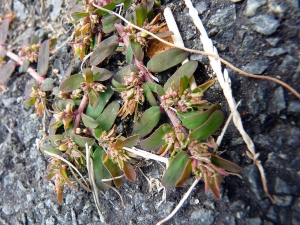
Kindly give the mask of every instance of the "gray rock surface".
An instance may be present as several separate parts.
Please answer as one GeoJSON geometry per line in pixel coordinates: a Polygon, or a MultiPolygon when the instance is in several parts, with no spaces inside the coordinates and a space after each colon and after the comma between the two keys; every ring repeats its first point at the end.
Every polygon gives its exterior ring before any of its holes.
{"type": "Polygon", "coordinates": [[[250,20],[253,24],[252,28],[259,33],[263,34],[264,35],[270,35],[276,32],[276,31],[280,24],[278,20],[268,15],[259,15],[250,19],[250,20]]]}
{"type": "Polygon", "coordinates": [[[250,17],[251,17],[255,15],[257,9],[261,6],[267,3],[267,0],[247,0],[247,3],[246,8],[244,12],[244,15],[250,17]]]}

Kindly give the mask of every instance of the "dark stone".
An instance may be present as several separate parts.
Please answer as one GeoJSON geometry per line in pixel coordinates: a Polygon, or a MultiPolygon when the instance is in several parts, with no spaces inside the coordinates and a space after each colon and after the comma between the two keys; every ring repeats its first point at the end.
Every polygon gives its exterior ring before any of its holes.
{"type": "Polygon", "coordinates": [[[264,35],[270,35],[274,33],[276,31],[280,24],[278,20],[275,19],[268,15],[259,15],[254,17],[250,20],[253,24],[252,28],[259,33],[263,34],[264,35]]]}
{"type": "Polygon", "coordinates": [[[248,73],[257,74],[262,74],[268,67],[268,63],[267,63],[264,61],[254,61],[249,63],[245,66],[244,66],[243,70],[248,73]]]}
{"type": "Polygon", "coordinates": [[[261,183],[259,172],[256,165],[253,164],[253,165],[248,166],[243,168],[242,172],[242,176],[246,179],[247,179],[250,184],[250,188],[252,192],[253,192],[257,199],[261,199],[264,195],[264,192],[262,188],[261,183]]]}
{"type": "Polygon", "coordinates": [[[269,57],[278,56],[284,54],[287,52],[284,48],[274,48],[267,50],[264,54],[264,56],[271,56],[269,57]]]}
{"type": "Polygon", "coordinates": [[[276,88],[272,96],[270,102],[269,100],[268,112],[270,113],[274,113],[276,112],[278,114],[284,109],[286,108],[286,102],[284,94],[284,90],[282,86],[276,88]]]}
{"type": "Polygon", "coordinates": [[[290,55],[286,55],[284,59],[280,66],[279,65],[278,69],[282,74],[286,75],[290,75],[292,74],[294,70],[291,69],[295,68],[298,65],[299,61],[298,59],[290,55]]]}
{"type": "Polygon", "coordinates": [[[214,224],[215,216],[213,211],[204,209],[200,209],[198,210],[193,212],[190,217],[190,220],[192,224],[204,224],[209,225],[214,224]]]}
{"type": "Polygon", "coordinates": [[[240,52],[242,56],[247,55],[251,55],[253,54],[253,50],[256,48],[257,44],[257,39],[253,36],[246,36],[243,40],[241,48],[240,47],[240,52]]]}

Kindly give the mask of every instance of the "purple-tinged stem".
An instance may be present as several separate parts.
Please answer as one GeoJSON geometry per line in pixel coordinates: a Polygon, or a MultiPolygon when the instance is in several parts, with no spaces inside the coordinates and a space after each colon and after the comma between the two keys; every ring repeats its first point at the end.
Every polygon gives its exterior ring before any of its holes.
{"type": "MultiPolygon", "coordinates": [[[[39,75],[33,68],[29,67],[27,70],[28,73],[40,84],[42,84],[44,82],[44,78],[39,75]]],[[[17,55],[10,51],[6,51],[6,56],[7,56],[18,64],[21,65],[23,65],[24,61],[17,55]]],[[[1,45],[0,47],[0,51],[2,47],[3,48],[1,45]]]]}
{"type": "Polygon", "coordinates": [[[78,128],[81,118],[82,114],[86,107],[88,102],[88,95],[84,95],[84,96],[80,104],[78,109],[77,110],[76,115],[77,113],[75,120],[73,132],[74,135],[76,133],[76,129],[78,128]]]}

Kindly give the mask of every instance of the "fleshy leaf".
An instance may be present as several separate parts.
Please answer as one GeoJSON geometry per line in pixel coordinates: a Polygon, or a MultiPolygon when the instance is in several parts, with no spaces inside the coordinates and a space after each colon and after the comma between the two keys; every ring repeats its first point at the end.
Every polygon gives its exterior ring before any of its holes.
{"type": "Polygon", "coordinates": [[[89,105],[88,105],[85,113],[89,116],[94,119],[97,119],[99,117],[105,106],[113,94],[114,93],[112,89],[110,87],[106,87],[108,88],[104,91],[106,92],[100,92],[99,95],[98,100],[99,98],[99,103],[95,106],[93,107],[89,105]]]}
{"type": "Polygon", "coordinates": [[[59,145],[60,144],[56,144],[56,141],[65,139],[64,135],[50,135],[47,137],[48,141],[49,139],[53,147],[58,147],[59,145]]]}
{"type": "Polygon", "coordinates": [[[99,99],[97,98],[99,97],[98,92],[93,89],[90,89],[89,94],[88,92],[89,100],[89,105],[91,105],[91,107],[95,107],[98,103],[99,99]]]}
{"type": "Polygon", "coordinates": [[[82,114],[82,120],[85,126],[88,127],[92,128],[96,128],[99,124],[97,121],[90,117],[84,114],[82,114]]]}
{"type": "Polygon", "coordinates": [[[165,140],[163,139],[166,134],[171,132],[174,129],[168,124],[162,124],[159,128],[154,131],[149,137],[141,142],[141,148],[147,151],[151,151],[156,149],[165,144],[165,140]]]}
{"type": "Polygon", "coordinates": [[[182,151],[178,153],[172,161],[170,165],[167,170],[162,179],[162,184],[167,188],[172,188],[176,186],[176,184],[180,179],[181,178],[186,166],[190,159],[189,158],[185,151],[182,151]]]}
{"type": "MultiPolygon", "coordinates": [[[[112,2],[111,3],[104,5],[103,8],[111,10],[114,10],[116,7],[116,3],[112,2]]],[[[108,15],[110,14],[100,9],[99,9],[95,11],[96,13],[101,15],[104,16],[108,15]]]]}
{"type": "Polygon", "coordinates": [[[214,112],[204,124],[192,131],[189,135],[189,139],[192,140],[203,140],[207,138],[211,135],[222,125],[224,117],[223,113],[219,110],[218,110],[214,112]]]}
{"type": "Polygon", "coordinates": [[[215,174],[212,176],[210,176],[205,173],[203,175],[203,179],[205,183],[205,192],[206,192],[208,187],[209,187],[214,196],[218,199],[220,199],[220,183],[221,183],[223,179],[220,174],[215,174]]]}
{"type": "Polygon", "coordinates": [[[115,23],[119,23],[120,19],[118,17],[114,16],[110,16],[110,17],[102,19],[103,32],[106,33],[110,33],[114,31],[115,29],[114,25],[115,23]]]}
{"type": "Polygon", "coordinates": [[[52,90],[54,87],[53,82],[54,84],[54,80],[51,78],[46,78],[43,83],[40,87],[42,91],[52,91],[52,90]]]}
{"type": "Polygon", "coordinates": [[[44,75],[46,74],[48,69],[49,55],[49,40],[45,40],[41,45],[39,51],[38,60],[37,71],[39,74],[40,75],[44,75]]]}
{"type": "MultiPolygon", "coordinates": [[[[109,172],[110,174],[113,178],[116,177],[123,175],[123,173],[121,169],[109,158],[108,158],[106,153],[103,153],[102,157],[102,161],[104,165],[109,172]]],[[[119,188],[122,184],[122,178],[118,179],[115,179],[113,180],[116,186],[117,187],[119,188]]]]}
{"type": "Polygon", "coordinates": [[[35,103],[37,98],[35,97],[33,97],[29,99],[25,101],[24,100],[24,104],[28,107],[30,107],[34,105],[35,103]]]}
{"type": "Polygon", "coordinates": [[[118,102],[113,102],[107,106],[103,112],[96,120],[99,124],[94,130],[94,134],[96,138],[99,138],[101,135],[103,131],[109,131],[113,125],[118,114],[118,113],[120,106],[118,102]]]}
{"type": "Polygon", "coordinates": [[[83,76],[82,75],[82,74],[76,74],[69,77],[62,82],[60,86],[60,91],[65,92],[70,92],[74,90],[79,88],[81,83],[86,81],[85,80],[83,76]]]}
{"type": "Polygon", "coordinates": [[[0,27],[0,45],[3,45],[5,42],[7,38],[8,31],[9,25],[9,18],[5,18],[7,19],[4,19],[0,27]]]}
{"type": "Polygon", "coordinates": [[[234,163],[220,157],[216,155],[211,155],[211,163],[220,168],[224,170],[226,170],[232,172],[239,172],[243,169],[234,163]]]}
{"type": "Polygon", "coordinates": [[[77,21],[78,20],[85,17],[89,16],[89,13],[85,12],[75,12],[71,14],[71,17],[75,20],[77,21]]]}
{"type": "Polygon", "coordinates": [[[102,155],[105,154],[105,153],[102,148],[101,148],[97,146],[96,150],[94,152],[93,156],[93,160],[94,176],[96,185],[99,190],[103,192],[106,192],[110,187],[101,180],[103,179],[107,179],[111,178],[111,177],[109,172],[103,164],[102,159],[102,155]]]}
{"type": "Polygon", "coordinates": [[[165,92],[163,88],[159,85],[154,83],[148,82],[144,83],[154,92],[158,94],[160,96],[165,95],[165,92]]]}
{"type": "MultiPolygon", "coordinates": [[[[70,135],[74,142],[80,146],[81,147],[85,147],[86,143],[90,146],[91,146],[95,143],[95,139],[93,138],[84,137],[79,135],[73,134],[71,130],[70,135]]],[[[72,130],[72,127],[69,129],[72,130]]]]}
{"type": "Polygon", "coordinates": [[[59,100],[57,101],[55,106],[56,106],[58,110],[62,111],[62,110],[66,109],[67,105],[69,104],[71,107],[72,108],[75,106],[74,101],[70,99],[62,99],[64,100],[59,100]]]}
{"type": "Polygon", "coordinates": [[[92,70],[94,75],[93,80],[94,81],[105,81],[111,78],[113,74],[113,73],[108,70],[103,68],[93,67],[92,70]]]}
{"type": "Polygon", "coordinates": [[[137,144],[137,143],[139,139],[138,135],[133,135],[135,136],[131,136],[123,140],[118,139],[115,144],[115,148],[118,149],[123,149],[121,148],[126,147],[130,148],[137,144]]]}
{"type": "Polygon", "coordinates": [[[136,173],[133,166],[128,162],[127,161],[123,161],[123,171],[127,179],[133,182],[137,181],[136,180],[136,173]]]}
{"type": "Polygon", "coordinates": [[[143,86],[142,84],[142,88],[144,92],[144,94],[147,100],[150,104],[152,106],[156,106],[158,105],[156,99],[153,94],[149,87],[148,86],[144,84],[143,86]]]}
{"type": "Polygon", "coordinates": [[[194,111],[185,113],[179,112],[177,112],[178,115],[182,122],[185,127],[191,130],[193,130],[202,125],[210,117],[212,113],[221,108],[219,104],[216,104],[209,109],[203,112],[199,111],[194,111]]]}
{"type": "Polygon", "coordinates": [[[86,83],[89,84],[93,82],[93,73],[91,69],[89,68],[88,68],[84,70],[85,78],[86,83]]]}
{"type": "Polygon", "coordinates": [[[11,61],[7,63],[0,69],[0,82],[2,85],[6,85],[7,81],[8,83],[9,78],[13,72],[15,68],[15,62],[11,61]]]}
{"type": "Polygon", "coordinates": [[[192,172],[192,159],[189,159],[189,160],[186,165],[181,176],[177,182],[176,183],[176,187],[178,187],[183,186],[186,181],[190,176],[192,172]]]}
{"type": "Polygon", "coordinates": [[[124,75],[129,75],[131,71],[131,65],[128,65],[124,67],[115,74],[114,74],[113,78],[120,83],[124,83],[124,75]]]}
{"type": "Polygon", "coordinates": [[[133,55],[133,51],[130,44],[126,49],[126,61],[128,64],[132,63],[133,57],[134,53],[133,55]]]}
{"type": "Polygon", "coordinates": [[[160,118],[161,113],[160,112],[160,106],[153,106],[145,111],[142,115],[134,125],[133,130],[133,132],[138,134],[140,138],[141,138],[149,134],[154,128],[157,124],[160,118]]]}
{"type": "Polygon", "coordinates": [[[188,88],[189,82],[189,81],[187,76],[183,76],[179,78],[179,96],[182,96],[183,92],[188,88]]]}
{"type": "Polygon", "coordinates": [[[58,149],[45,147],[43,146],[42,146],[39,148],[43,151],[44,151],[54,154],[59,155],[61,153],[58,149]]]}
{"type": "Polygon", "coordinates": [[[131,44],[131,48],[135,57],[140,61],[143,60],[144,56],[144,55],[141,45],[139,43],[132,40],[131,39],[130,46],[131,44]]]}
{"type": "Polygon", "coordinates": [[[170,85],[171,85],[173,81],[175,85],[178,89],[179,78],[185,76],[186,76],[189,78],[193,75],[197,68],[198,64],[198,62],[196,61],[189,61],[176,70],[176,71],[167,81],[164,85],[164,90],[167,90],[170,85]]]}
{"type": "Polygon", "coordinates": [[[135,12],[134,17],[135,23],[136,25],[141,27],[143,26],[145,21],[147,18],[147,5],[145,3],[141,3],[141,4],[135,7],[135,12]]]}
{"type": "Polygon", "coordinates": [[[193,92],[196,92],[201,91],[202,93],[204,92],[215,83],[215,80],[211,80],[206,82],[205,83],[198,86],[193,92]]]}
{"type": "Polygon", "coordinates": [[[91,66],[95,66],[102,62],[104,60],[109,56],[116,50],[118,46],[118,41],[117,43],[118,37],[115,35],[114,35],[110,37],[101,42],[96,48],[92,54],[90,58],[90,62],[91,66]]]}
{"type": "Polygon", "coordinates": [[[161,72],[166,70],[180,63],[187,58],[188,54],[188,53],[180,49],[176,48],[172,48],[154,56],[153,56],[147,64],[148,71],[149,70],[153,72],[161,72]]]}

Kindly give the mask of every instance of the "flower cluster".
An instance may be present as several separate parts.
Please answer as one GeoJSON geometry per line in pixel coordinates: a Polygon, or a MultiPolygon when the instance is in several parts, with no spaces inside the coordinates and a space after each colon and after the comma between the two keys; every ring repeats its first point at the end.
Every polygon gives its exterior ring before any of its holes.
{"type": "Polygon", "coordinates": [[[32,63],[35,62],[37,62],[38,58],[38,55],[41,44],[34,44],[30,46],[29,45],[21,47],[18,47],[18,51],[19,51],[18,55],[21,57],[24,57],[26,61],[28,61],[32,63]]]}
{"type": "Polygon", "coordinates": [[[197,92],[193,93],[188,89],[184,90],[182,94],[181,95],[177,89],[175,89],[174,85],[171,85],[167,90],[165,95],[162,96],[161,99],[162,100],[161,105],[162,107],[167,108],[171,107],[176,109],[177,111],[182,112],[186,112],[190,109],[196,108],[202,104],[207,103],[207,101],[205,100],[201,100],[202,94],[201,92],[197,92]]]}

